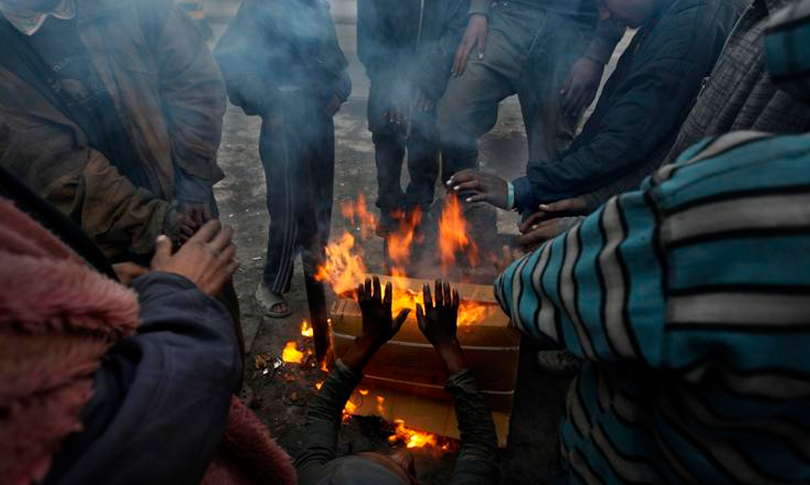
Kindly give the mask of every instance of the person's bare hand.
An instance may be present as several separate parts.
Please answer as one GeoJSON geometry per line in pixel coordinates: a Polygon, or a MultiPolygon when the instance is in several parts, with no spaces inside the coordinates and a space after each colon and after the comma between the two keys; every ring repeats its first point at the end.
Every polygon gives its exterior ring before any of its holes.
{"type": "Polygon", "coordinates": [[[386,111],[384,115],[389,124],[394,125],[403,125],[407,124],[409,118],[406,109],[402,107],[397,107],[386,111]]]}
{"type": "Polygon", "coordinates": [[[435,295],[431,294],[430,287],[426,282],[423,287],[423,294],[424,308],[418,304],[416,310],[419,329],[425,336],[437,349],[447,347],[456,343],[458,309],[460,304],[460,299],[458,291],[450,287],[449,283],[443,283],[439,278],[435,282],[435,295]]]}
{"type": "Polygon", "coordinates": [[[343,101],[339,96],[335,94],[330,99],[325,108],[324,112],[327,117],[330,118],[334,117],[340,109],[343,103],[343,101]]]}
{"type": "Polygon", "coordinates": [[[457,336],[457,321],[460,299],[458,291],[451,288],[448,283],[444,283],[440,280],[435,280],[435,295],[431,295],[430,287],[427,283],[423,287],[423,300],[425,305],[424,310],[421,305],[417,304],[417,319],[420,330],[436,351],[445,364],[451,375],[467,367],[457,336]]]}
{"type": "Polygon", "coordinates": [[[393,337],[400,330],[411,309],[402,309],[396,317],[392,319],[392,286],[390,282],[386,283],[384,296],[381,289],[381,285],[378,277],[374,277],[373,280],[366,278],[364,284],[358,285],[357,296],[362,315],[362,332],[358,339],[368,344],[375,349],[380,347],[393,337]]]}
{"type": "Polygon", "coordinates": [[[131,262],[123,262],[123,263],[112,264],[113,269],[117,276],[120,283],[127,287],[131,287],[134,279],[140,276],[147,275],[150,271],[150,269],[131,262]]]}
{"type": "Polygon", "coordinates": [[[232,242],[233,230],[230,226],[222,228],[218,220],[211,220],[203,225],[176,253],[172,254],[172,243],[166,236],[159,236],[156,243],[156,251],[151,263],[151,270],[177,274],[183,276],[192,282],[202,291],[210,296],[217,296],[221,291],[225,283],[231,278],[238,266],[236,259],[236,249],[232,242]]]}
{"type": "Polygon", "coordinates": [[[592,207],[588,202],[585,197],[575,197],[544,204],[540,204],[537,211],[523,221],[520,227],[520,233],[526,234],[534,230],[541,222],[567,216],[573,216],[586,215],[591,212],[592,207]]]}
{"type": "Polygon", "coordinates": [[[446,184],[455,192],[464,194],[464,201],[469,203],[486,202],[502,209],[508,209],[508,183],[503,179],[493,174],[472,170],[463,170],[453,175],[446,184]]]}
{"type": "Polygon", "coordinates": [[[179,241],[181,244],[187,242],[194,233],[213,217],[207,204],[184,204],[180,213],[178,213],[179,227],[179,241]]]}
{"type": "Polygon", "coordinates": [[[560,93],[563,98],[562,107],[564,112],[574,115],[580,114],[582,110],[589,106],[596,96],[604,69],[604,64],[595,61],[585,57],[582,57],[575,62],[562,85],[562,89],[560,93]]]}
{"type": "Polygon", "coordinates": [[[455,52],[453,64],[451,70],[451,75],[458,76],[462,74],[466,68],[467,59],[472,50],[477,47],[477,56],[480,61],[484,58],[488,33],[488,20],[486,16],[482,14],[471,14],[468,19],[468,23],[465,32],[461,41],[455,52]]]}
{"type": "Polygon", "coordinates": [[[414,107],[417,111],[424,112],[432,111],[435,106],[434,100],[431,100],[421,89],[417,91],[414,102],[414,107]]]}
{"type": "Polygon", "coordinates": [[[502,255],[500,259],[494,261],[495,268],[499,273],[503,273],[506,269],[518,259],[522,257],[525,254],[521,250],[504,245],[502,248],[502,255]]]}
{"type": "Polygon", "coordinates": [[[533,225],[531,229],[517,237],[515,242],[527,251],[532,251],[536,249],[545,242],[564,232],[558,229],[558,225],[559,219],[553,219],[545,220],[533,225]]]}

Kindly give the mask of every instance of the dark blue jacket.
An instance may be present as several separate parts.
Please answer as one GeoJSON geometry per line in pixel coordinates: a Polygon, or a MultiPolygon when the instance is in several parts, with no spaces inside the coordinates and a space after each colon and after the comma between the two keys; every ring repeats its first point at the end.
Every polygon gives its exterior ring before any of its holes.
{"type": "Polygon", "coordinates": [[[94,395],[82,411],[81,418],[84,429],[64,441],[45,482],[58,485],[115,484],[199,484],[223,435],[232,396],[241,379],[242,367],[231,317],[221,303],[205,295],[187,279],[177,275],[156,272],[136,279],[134,285],[139,297],[141,323],[136,334],[110,349],[94,378],[94,395]]]}
{"type": "Polygon", "coordinates": [[[345,101],[351,93],[351,82],[346,71],[348,63],[339,45],[328,2],[324,0],[245,0],[233,20],[215,48],[214,54],[222,70],[230,100],[249,114],[264,114],[272,110],[280,96],[285,96],[284,89],[291,87],[300,88],[300,93],[325,102],[335,94],[345,101]]]}
{"type": "Polygon", "coordinates": [[[390,90],[395,90],[402,85],[403,95],[412,96],[412,87],[419,88],[434,101],[438,100],[444,92],[452,64],[453,56],[466,28],[470,0],[367,0],[358,0],[357,39],[358,56],[372,82],[379,82],[390,90]],[[423,4],[421,35],[419,37],[420,8],[423,4]]]}
{"type": "Polygon", "coordinates": [[[526,177],[515,180],[516,206],[523,213],[537,211],[537,204],[581,195],[621,177],[659,152],[666,153],[698,93],[703,79],[709,74],[736,20],[748,3],[744,0],[674,0],[657,15],[641,27],[619,61],[616,69],[606,84],[595,110],[579,136],[570,147],[554,160],[528,162],[526,177]]]}

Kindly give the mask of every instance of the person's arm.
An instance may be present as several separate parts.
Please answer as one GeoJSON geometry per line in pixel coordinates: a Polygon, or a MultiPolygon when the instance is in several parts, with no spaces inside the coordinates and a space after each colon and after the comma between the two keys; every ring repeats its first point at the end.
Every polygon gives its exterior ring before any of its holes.
{"type": "Polygon", "coordinates": [[[321,389],[309,404],[307,409],[303,451],[296,457],[295,464],[301,482],[306,483],[322,466],[336,457],[338,438],[343,410],[355,387],[362,378],[362,372],[365,366],[378,349],[397,333],[407,317],[409,310],[403,310],[393,319],[391,314],[392,288],[389,282],[385,287],[385,295],[383,295],[379,279],[376,277],[358,286],[357,295],[362,314],[362,332],[355,340],[341,359],[337,361],[335,367],[321,389]]]}
{"type": "Polygon", "coordinates": [[[188,174],[213,184],[224,176],[215,161],[220,141],[226,104],[224,84],[219,68],[199,31],[182,11],[169,0],[153,0],[144,3],[141,12],[144,30],[158,69],[160,91],[173,149],[175,165],[188,174]]]}
{"type": "Polygon", "coordinates": [[[495,294],[500,304],[515,326],[528,336],[540,339],[550,339],[582,358],[599,361],[633,360],[660,361],[663,351],[664,323],[666,319],[665,283],[663,262],[659,256],[657,208],[650,191],[637,191],[614,198],[578,225],[515,262],[495,282],[495,294]]]}
{"type": "Polygon", "coordinates": [[[171,256],[171,246],[164,239],[152,264],[153,272],[134,280],[134,288],[138,295],[140,324],[135,335],[122,341],[107,353],[93,380],[93,396],[81,413],[82,430],[66,439],[56,457],[45,483],[66,484],[103,483],[199,483],[223,434],[232,396],[241,380],[242,366],[232,320],[226,309],[214,298],[223,283],[235,270],[230,228],[218,232],[219,224],[212,220],[175,255],[171,256]]]}
{"type": "Polygon", "coordinates": [[[417,318],[420,330],[431,343],[444,363],[450,376],[444,388],[454,399],[461,445],[451,484],[456,485],[480,485],[497,483],[499,476],[499,468],[497,464],[497,437],[493,420],[489,409],[484,402],[483,395],[476,385],[474,377],[468,366],[457,338],[457,318],[460,301],[458,291],[451,289],[450,285],[437,280],[435,284],[435,291],[432,295],[428,284],[423,286],[423,299],[425,306],[417,305],[417,318]]]}
{"type": "Polygon", "coordinates": [[[703,18],[709,14],[701,7],[695,5],[667,14],[652,31],[648,40],[641,45],[631,45],[625,53],[620,63],[632,62],[632,71],[620,82],[602,95],[597,112],[604,111],[597,119],[596,113],[589,121],[580,136],[585,141],[575,144],[554,161],[529,161],[526,177],[514,181],[517,206],[522,211],[533,211],[537,204],[581,195],[612,181],[631,171],[652,156],[660,146],[676,133],[700,87],[702,80],[710,71],[718,55],[730,26],[703,18]]]}

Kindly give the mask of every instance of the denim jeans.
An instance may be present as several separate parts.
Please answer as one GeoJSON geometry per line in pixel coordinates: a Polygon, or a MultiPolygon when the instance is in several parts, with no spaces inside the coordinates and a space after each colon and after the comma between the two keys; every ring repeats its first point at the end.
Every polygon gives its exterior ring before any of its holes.
{"type": "Polygon", "coordinates": [[[561,86],[573,63],[582,56],[595,31],[595,22],[586,22],[573,16],[563,15],[537,7],[505,1],[493,2],[489,17],[489,28],[484,59],[479,60],[477,48],[472,50],[465,71],[459,77],[451,77],[444,95],[438,105],[438,125],[443,161],[442,181],[457,171],[477,167],[477,139],[491,129],[496,123],[499,103],[508,96],[518,94],[528,138],[530,160],[549,160],[566,147],[573,138],[577,117],[562,116],[560,112],[561,86]]]}

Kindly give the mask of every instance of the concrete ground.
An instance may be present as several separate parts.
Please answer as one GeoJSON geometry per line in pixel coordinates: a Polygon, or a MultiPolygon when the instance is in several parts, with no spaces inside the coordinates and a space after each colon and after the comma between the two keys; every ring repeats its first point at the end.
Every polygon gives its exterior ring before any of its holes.
{"type": "MultiPolygon", "coordinates": [[[[271,319],[263,317],[253,297],[263,266],[266,244],[268,217],[265,206],[265,179],[258,156],[259,118],[246,116],[237,108],[228,106],[219,158],[227,177],[215,187],[224,223],[234,226],[241,266],[235,278],[249,355],[246,360],[246,381],[255,393],[257,411],[279,442],[294,456],[301,448],[305,403],[315,391],[314,383],[324,378],[317,369],[284,366],[274,369],[272,365],[254,366],[256,356],[274,358],[279,356],[286,341],[296,339],[303,343],[299,333],[300,320],[308,317],[300,263],[297,268],[292,290],[287,298],[293,312],[289,318],[271,319]]],[[[511,425],[509,446],[502,453],[503,483],[538,483],[550,475],[556,459],[556,429],[570,375],[549,370],[538,362],[538,350],[525,345],[521,357],[518,387],[511,425]]],[[[350,72],[354,85],[353,94],[335,118],[336,156],[335,207],[342,201],[353,200],[361,193],[372,202],[376,194],[374,154],[370,133],[366,129],[365,107],[368,94],[368,82],[356,57],[354,0],[332,0],[340,42],[350,62],[350,72]]],[[[485,167],[496,168],[502,176],[510,177],[522,174],[526,160],[525,133],[517,101],[514,97],[502,102],[498,126],[481,140],[481,157],[485,167]]],[[[354,418],[345,424],[341,444],[341,452],[390,449],[385,434],[386,424],[372,418],[354,418]]],[[[454,456],[451,452],[440,456],[428,451],[420,451],[416,453],[419,477],[424,484],[445,483],[451,474],[454,456]]],[[[206,15],[216,35],[220,35],[238,7],[235,0],[211,0],[205,4],[206,15]]],[[[375,238],[363,243],[369,270],[381,271],[382,241],[375,238]]],[[[498,222],[500,233],[516,232],[516,220],[512,214],[500,214],[498,222]]],[[[343,232],[345,225],[338,209],[333,216],[332,233],[335,237],[343,232]]]]}

